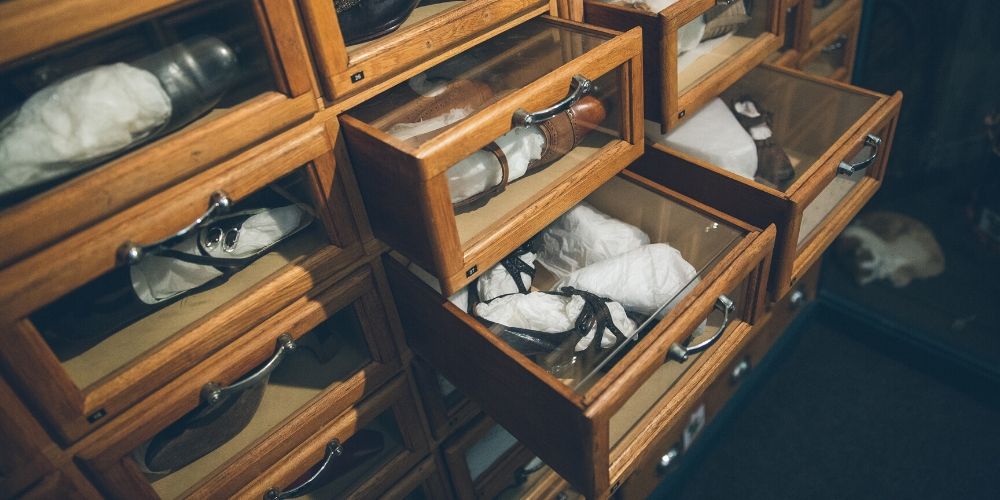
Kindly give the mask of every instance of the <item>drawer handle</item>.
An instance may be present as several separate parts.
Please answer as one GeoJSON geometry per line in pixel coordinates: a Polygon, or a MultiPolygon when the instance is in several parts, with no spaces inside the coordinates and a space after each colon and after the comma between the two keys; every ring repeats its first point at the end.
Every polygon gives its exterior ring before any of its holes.
{"type": "Polygon", "coordinates": [[[681,362],[686,361],[690,355],[704,351],[719,340],[729,325],[731,313],[736,309],[733,301],[725,295],[720,295],[717,299],[714,308],[724,313],[724,317],[723,322],[714,335],[698,344],[686,347],[676,343],[672,344],[669,350],[668,358],[681,362]]]}
{"type": "Polygon", "coordinates": [[[666,452],[659,460],[656,467],[656,473],[661,476],[666,474],[677,461],[680,456],[681,452],[678,445],[675,445],[666,452]]]}
{"type": "Polygon", "coordinates": [[[822,48],[821,51],[826,54],[830,54],[838,51],[842,49],[846,46],[847,40],[847,34],[839,34],[835,40],[831,43],[822,48]]]}
{"type": "Polygon", "coordinates": [[[128,264],[134,264],[140,261],[146,254],[154,251],[171,241],[186,236],[200,226],[208,218],[219,213],[223,213],[231,207],[232,203],[227,193],[223,191],[216,191],[209,197],[209,209],[203,214],[190,224],[173,235],[154,243],[146,245],[141,245],[132,241],[127,241],[118,248],[118,255],[119,261],[128,264]]]}
{"type": "Polygon", "coordinates": [[[525,465],[515,470],[514,475],[514,485],[521,485],[525,484],[530,476],[543,468],[544,464],[541,459],[535,457],[525,465]]]}
{"type": "Polygon", "coordinates": [[[335,458],[343,455],[343,448],[338,439],[334,439],[326,445],[324,459],[319,467],[311,477],[296,487],[286,491],[282,491],[278,488],[274,487],[268,489],[264,496],[264,500],[279,500],[295,498],[302,496],[311,492],[313,483],[319,481],[335,458]]]}
{"type": "Polygon", "coordinates": [[[732,385],[736,385],[742,382],[752,368],[750,357],[746,356],[735,365],[730,375],[730,380],[732,385]]]}
{"type": "Polygon", "coordinates": [[[286,333],[279,336],[277,340],[277,348],[270,360],[255,372],[250,374],[229,386],[223,387],[214,382],[209,382],[203,386],[201,394],[203,400],[211,406],[224,399],[224,396],[242,391],[254,386],[269,376],[279,364],[287,353],[296,350],[296,344],[292,336],[286,333]]]}
{"type": "Polygon", "coordinates": [[[574,104],[583,97],[591,93],[595,90],[595,86],[592,81],[578,74],[573,77],[571,85],[572,90],[568,96],[561,101],[550,107],[531,113],[528,112],[522,108],[515,111],[513,118],[513,123],[517,126],[522,126],[537,125],[555,117],[561,113],[567,111],[574,104]]]}
{"type": "Polygon", "coordinates": [[[716,5],[723,6],[728,6],[732,5],[737,1],[735,0],[716,0],[716,5]]]}
{"type": "Polygon", "coordinates": [[[870,166],[878,156],[879,145],[883,142],[881,138],[873,134],[867,134],[864,143],[864,147],[870,148],[871,153],[866,159],[856,163],[851,164],[844,161],[840,162],[837,171],[838,174],[846,175],[850,176],[863,170],[870,166]]]}

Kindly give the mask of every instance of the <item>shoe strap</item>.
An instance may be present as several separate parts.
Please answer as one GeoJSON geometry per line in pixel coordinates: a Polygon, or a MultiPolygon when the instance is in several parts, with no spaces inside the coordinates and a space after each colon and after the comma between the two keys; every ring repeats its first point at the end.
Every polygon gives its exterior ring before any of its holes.
{"type": "Polygon", "coordinates": [[[461,209],[475,204],[484,199],[495,196],[505,191],[509,181],[509,167],[508,160],[505,154],[496,142],[491,142],[481,149],[494,155],[498,161],[501,169],[502,178],[498,184],[487,189],[477,194],[453,204],[454,209],[461,209]]]}

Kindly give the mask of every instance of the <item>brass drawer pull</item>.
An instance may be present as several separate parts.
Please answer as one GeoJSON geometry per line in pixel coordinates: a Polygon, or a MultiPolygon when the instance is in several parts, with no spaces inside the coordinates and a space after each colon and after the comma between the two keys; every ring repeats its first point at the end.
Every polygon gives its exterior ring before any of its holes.
{"type": "Polygon", "coordinates": [[[574,104],[583,97],[593,92],[596,87],[592,81],[578,74],[573,77],[571,85],[572,90],[568,96],[561,101],[550,107],[531,113],[523,109],[516,110],[513,116],[513,122],[515,126],[527,126],[540,124],[566,111],[574,104]]]}
{"type": "Polygon", "coordinates": [[[314,489],[312,487],[314,482],[320,481],[324,474],[335,458],[343,455],[343,448],[338,439],[334,439],[325,447],[325,458],[319,467],[311,477],[296,487],[286,491],[282,491],[275,487],[269,488],[263,497],[266,500],[281,500],[295,498],[302,496],[309,493],[314,489]]]}
{"type": "Polygon", "coordinates": [[[866,159],[856,163],[848,163],[843,161],[838,165],[837,173],[850,176],[863,170],[870,166],[878,156],[879,147],[882,142],[881,138],[873,134],[867,134],[864,143],[864,147],[870,148],[871,153],[866,159]]]}
{"type": "Polygon", "coordinates": [[[223,387],[213,381],[208,383],[202,388],[201,397],[208,405],[213,405],[224,399],[226,395],[240,392],[254,386],[269,376],[281,362],[287,353],[295,350],[296,344],[294,340],[288,333],[279,336],[277,340],[277,348],[270,360],[255,372],[248,375],[231,385],[223,387]]]}
{"type": "Polygon", "coordinates": [[[704,351],[720,339],[727,328],[730,321],[730,316],[735,309],[734,303],[731,299],[724,295],[720,295],[717,299],[714,308],[724,313],[724,318],[722,323],[714,335],[698,344],[686,347],[674,342],[669,349],[668,358],[681,362],[686,361],[690,355],[704,351]]]}
{"type": "Polygon", "coordinates": [[[148,253],[154,251],[172,241],[185,236],[200,227],[202,223],[212,216],[227,211],[232,205],[231,198],[223,191],[216,191],[209,197],[209,209],[203,214],[190,224],[173,235],[154,243],[146,245],[141,245],[132,241],[127,241],[120,246],[118,250],[119,261],[126,264],[134,264],[138,262],[148,253]]]}

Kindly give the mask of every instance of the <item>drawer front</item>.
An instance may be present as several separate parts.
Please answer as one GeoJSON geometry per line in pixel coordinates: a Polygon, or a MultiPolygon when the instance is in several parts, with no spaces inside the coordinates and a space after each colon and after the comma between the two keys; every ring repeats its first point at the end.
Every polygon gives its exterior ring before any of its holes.
{"type": "Polygon", "coordinates": [[[436,442],[442,441],[470,420],[481,413],[479,408],[449,381],[443,376],[436,372],[422,360],[418,358],[411,361],[412,370],[430,428],[432,436],[436,442]]]}
{"type": "Polygon", "coordinates": [[[42,2],[15,0],[0,5],[0,39],[18,41],[0,48],[0,80],[10,83],[0,109],[19,110],[18,118],[5,126],[0,148],[5,178],[0,184],[0,237],[6,243],[0,251],[0,265],[7,266],[30,258],[64,236],[89,227],[256,144],[307,119],[318,109],[305,42],[292,0],[233,0],[197,3],[161,0],[123,7],[104,0],[73,2],[42,2]],[[63,44],[65,35],[88,36],[80,43],[63,44]],[[111,109],[100,104],[109,100],[123,104],[111,109]],[[43,113],[53,122],[37,119],[43,113]]]}
{"type": "Polygon", "coordinates": [[[76,439],[282,308],[363,253],[348,200],[347,169],[336,168],[330,140],[323,126],[296,129],[148,200],[58,244],[13,267],[0,271],[5,280],[3,322],[11,325],[0,355],[24,392],[29,393],[65,440],[76,439]],[[135,250],[131,265],[120,249],[128,245],[135,250]],[[199,257],[203,252],[220,259],[206,262],[185,260],[199,257]],[[42,381],[36,375],[41,365],[49,375],[42,381]],[[188,233],[151,246],[170,237],[180,229],[188,233]],[[231,208],[221,204],[223,193],[231,208]]]}
{"type": "Polygon", "coordinates": [[[333,4],[320,0],[299,0],[309,38],[313,45],[316,62],[327,99],[339,100],[351,95],[350,101],[362,101],[373,92],[358,93],[366,89],[377,91],[400,82],[436,63],[552,9],[548,0],[474,0],[442,2],[416,6],[393,31],[362,30],[367,24],[373,28],[388,26],[377,22],[363,22],[351,8],[337,14],[333,4]]]}
{"type": "Polygon", "coordinates": [[[641,152],[640,36],[637,31],[617,35],[576,23],[546,18],[533,20],[497,36],[425,72],[425,78],[402,83],[342,115],[340,119],[372,224],[378,237],[436,275],[449,295],[471,282],[528,238],[623,168],[641,152]]]}
{"type": "MultiPolygon", "coordinates": [[[[708,147],[677,135],[659,135],[651,139],[646,154],[630,168],[639,173],[707,204],[758,226],[775,223],[778,231],[772,280],[769,287],[774,298],[783,296],[864,203],[879,187],[889,152],[902,97],[900,93],[889,97],[785,68],[763,65],[749,73],[722,94],[718,105],[725,111],[727,104],[750,96],[762,112],[771,113],[769,129],[773,146],[769,153],[755,155],[752,179],[744,169],[746,157],[734,149],[717,145],[708,147]]],[[[701,125],[715,121],[726,126],[735,143],[753,144],[753,140],[736,120],[722,119],[716,107],[701,125]]]]}
{"type": "MultiPolygon", "coordinates": [[[[544,355],[519,351],[503,338],[510,338],[498,324],[490,328],[440,295],[393,259],[388,259],[390,281],[397,297],[406,297],[398,303],[410,346],[533,452],[575,486],[590,495],[607,494],[614,478],[628,472],[629,463],[618,459],[618,449],[646,431],[645,410],[667,391],[692,362],[669,361],[668,351],[675,351],[693,335],[697,343],[726,336],[754,321],[761,305],[774,229],[761,232],[731,225],[731,219],[718,218],[712,210],[685,201],[633,174],[622,174],[586,199],[594,207],[618,219],[639,226],[654,242],[671,244],[702,273],[687,292],[669,301],[664,319],[638,322],[638,342],[619,342],[577,358],[572,349],[579,339],[569,334],[560,347],[544,355]],[[718,309],[719,295],[729,295],[735,305],[727,314],[718,309]]],[[[544,291],[556,282],[539,268],[533,286],[544,291]]]]}
{"type": "Polygon", "coordinates": [[[47,473],[53,470],[54,466],[49,458],[50,452],[58,448],[49,438],[45,430],[35,419],[6,382],[0,378],[0,438],[5,450],[0,455],[0,496],[5,498],[12,497],[47,473]]]}
{"type": "Polygon", "coordinates": [[[17,497],[22,500],[46,500],[56,498],[91,499],[98,499],[102,498],[98,491],[90,484],[80,471],[71,465],[66,465],[61,469],[49,474],[38,483],[17,497]]]}
{"type": "Polygon", "coordinates": [[[427,453],[428,443],[421,420],[422,416],[404,374],[391,382],[379,392],[325,425],[275,464],[262,471],[259,477],[252,477],[234,496],[240,498],[268,498],[273,492],[279,498],[294,498],[293,489],[303,498],[325,499],[334,498],[356,499],[378,498],[395,483],[427,453]]]}
{"type": "Polygon", "coordinates": [[[800,50],[807,52],[826,39],[849,19],[860,15],[863,7],[862,0],[824,0],[822,1],[803,1],[803,12],[799,45],[800,50]]]}
{"type": "Polygon", "coordinates": [[[861,13],[859,10],[843,24],[824,38],[817,41],[817,43],[801,56],[797,62],[797,67],[801,70],[814,75],[844,82],[850,82],[855,58],[861,18],[861,13]]]}
{"type": "Polygon", "coordinates": [[[483,414],[459,433],[442,445],[442,452],[456,497],[465,500],[493,498],[506,489],[517,476],[533,458],[532,453],[518,442],[516,438],[483,414]]]}
{"type": "Polygon", "coordinates": [[[382,493],[382,498],[389,500],[435,500],[439,499],[446,500],[453,498],[447,479],[445,469],[438,455],[434,453],[422,461],[402,479],[396,482],[394,486],[382,493]]]}
{"type": "Polygon", "coordinates": [[[782,42],[781,0],[745,2],[741,0],[727,6],[713,0],[690,0],[675,2],[659,13],[651,12],[617,2],[611,3],[604,0],[584,0],[585,22],[623,31],[638,26],[643,29],[645,104],[645,116],[660,126],[663,133],[672,129],[780,47],[782,42]]]}
{"type": "Polygon", "coordinates": [[[380,267],[364,265],[331,283],[318,283],[315,291],[307,294],[131,408],[82,441],[78,455],[106,494],[121,498],[173,498],[183,495],[230,495],[257,474],[339,414],[386,382],[400,367],[398,348],[393,340],[398,337],[388,319],[379,284],[380,267]]]}

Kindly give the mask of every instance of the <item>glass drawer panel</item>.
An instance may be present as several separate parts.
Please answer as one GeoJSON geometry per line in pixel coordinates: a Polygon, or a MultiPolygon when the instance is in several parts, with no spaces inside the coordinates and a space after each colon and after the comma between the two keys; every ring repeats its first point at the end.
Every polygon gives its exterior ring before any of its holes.
{"type": "MultiPolygon", "coordinates": [[[[830,215],[841,202],[849,196],[866,176],[866,172],[862,171],[849,175],[838,175],[804,208],[798,234],[797,247],[800,251],[804,247],[821,226],[823,221],[830,215]]],[[[860,151],[851,162],[861,161],[867,153],[866,151],[860,151]]]]}
{"type": "MultiPolygon", "coordinates": [[[[269,433],[286,419],[297,412],[332,385],[345,381],[374,360],[361,326],[356,308],[350,306],[341,310],[295,341],[295,348],[284,356],[259,388],[258,403],[241,411],[235,408],[243,400],[253,400],[252,387],[215,405],[220,409],[230,408],[226,416],[219,416],[204,402],[151,440],[135,450],[132,455],[160,498],[177,498],[232,458],[240,455],[252,444],[269,433]],[[240,413],[246,418],[251,413],[245,426],[221,444],[199,457],[190,448],[197,448],[196,441],[187,435],[187,446],[171,445],[171,437],[187,432],[183,421],[195,428],[202,428],[201,439],[210,439],[202,430],[214,424],[214,433],[235,432],[240,413]],[[225,426],[226,419],[234,424],[225,426]],[[199,416],[205,421],[198,424],[199,416]]],[[[268,363],[264,363],[249,373],[254,373],[268,363]]]]}
{"type": "Polygon", "coordinates": [[[735,55],[755,41],[760,35],[770,31],[769,2],[758,0],[738,0],[731,5],[716,5],[680,28],[677,35],[677,82],[679,94],[683,94],[708,75],[720,68],[735,55]]]}
{"type": "Polygon", "coordinates": [[[249,291],[292,261],[311,254],[331,243],[319,215],[325,208],[325,203],[314,194],[307,165],[296,170],[237,203],[228,213],[207,218],[189,236],[176,239],[146,254],[136,265],[118,267],[30,315],[30,320],[40,332],[75,385],[82,389],[104,379],[190,326],[209,318],[217,308],[249,291]],[[237,266],[224,267],[180,261],[170,256],[173,251],[199,256],[205,253],[216,257],[245,259],[237,266]]]}
{"type": "Polygon", "coordinates": [[[811,59],[800,66],[802,70],[814,75],[829,78],[833,77],[837,70],[846,67],[846,53],[848,45],[847,35],[839,35],[833,42],[824,47],[811,59]]]}
{"type": "Polygon", "coordinates": [[[10,206],[160,137],[181,130],[196,121],[208,121],[257,96],[279,90],[274,74],[282,74],[280,69],[271,67],[264,27],[258,23],[252,0],[232,0],[199,4],[159,16],[74,45],[59,48],[12,63],[0,72],[0,145],[0,208],[10,206]]]}
{"type": "Polygon", "coordinates": [[[499,425],[495,425],[489,429],[483,437],[471,445],[465,452],[465,459],[471,479],[475,481],[507,452],[517,444],[517,439],[499,425]]]}
{"type": "Polygon", "coordinates": [[[804,0],[808,2],[812,2],[811,26],[815,27],[828,18],[841,7],[846,3],[846,0],[804,0]]]}

